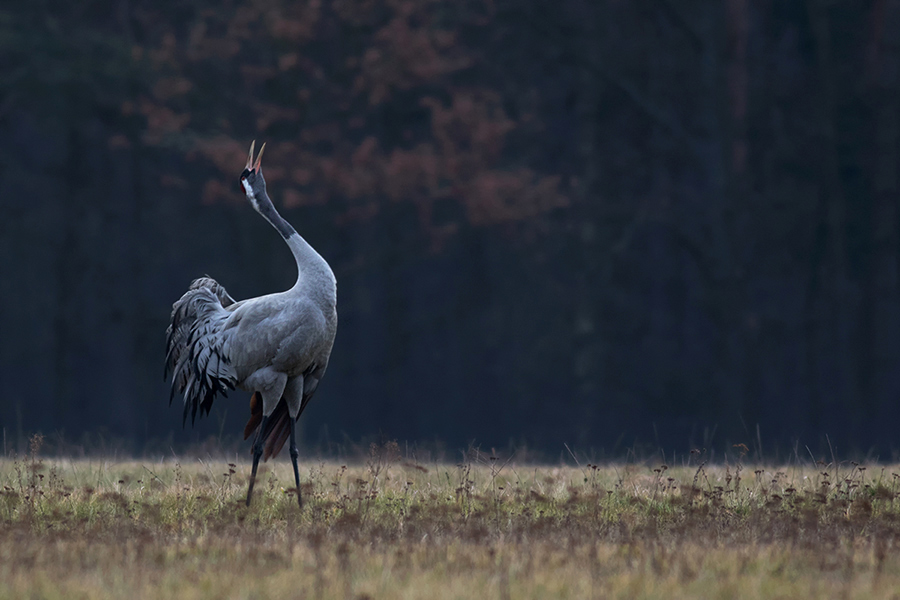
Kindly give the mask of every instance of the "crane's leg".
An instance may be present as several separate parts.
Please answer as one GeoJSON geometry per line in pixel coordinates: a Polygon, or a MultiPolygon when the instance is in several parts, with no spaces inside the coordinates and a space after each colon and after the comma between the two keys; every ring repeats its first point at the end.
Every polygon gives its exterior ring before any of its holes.
{"type": "Polygon", "coordinates": [[[253,457],[252,470],[250,478],[246,504],[248,507],[250,504],[254,485],[257,473],[258,464],[263,452],[263,433],[267,425],[270,416],[265,416],[259,426],[252,450],[253,452],[253,457]]]}
{"type": "Polygon", "coordinates": [[[290,446],[289,450],[292,462],[297,492],[298,504],[301,509],[303,505],[300,486],[298,463],[299,452],[296,444],[295,433],[295,426],[296,420],[289,417],[290,425],[290,446]]]}

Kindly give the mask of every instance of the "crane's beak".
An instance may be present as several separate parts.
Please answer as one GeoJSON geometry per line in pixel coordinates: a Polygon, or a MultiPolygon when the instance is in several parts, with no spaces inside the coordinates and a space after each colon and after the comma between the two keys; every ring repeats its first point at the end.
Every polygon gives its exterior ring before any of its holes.
{"type": "Polygon", "coordinates": [[[247,161],[245,167],[248,170],[252,169],[253,156],[254,152],[255,144],[255,139],[251,144],[247,161]]]}
{"type": "Polygon", "coordinates": [[[254,159],[255,139],[251,144],[251,145],[245,169],[253,171],[254,169],[257,173],[261,173],[261,160],[264,150],[266,144],[264,142],[260,150],[258,156],[257,155],[255,165],[253,159],[254,159]]]}
{"type": "Polygon", "coordinates": [[[264,142],[257,156],[256,162],[254,167],[258,174],[261,174],[262,171],[261,166],[261,161],[266,144],[264,142]]]}

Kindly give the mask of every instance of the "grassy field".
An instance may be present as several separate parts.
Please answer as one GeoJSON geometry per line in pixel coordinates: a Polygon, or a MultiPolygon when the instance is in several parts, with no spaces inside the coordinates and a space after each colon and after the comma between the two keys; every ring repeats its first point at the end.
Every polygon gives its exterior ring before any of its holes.
{"type": "Polygon", "coordinates": [[[0,461],[0,598],[246,598],[255,600],[297,598],[447,598],[897,598],[900,587],[900,487],[897,466],[799,464],[781,468],[697,463],[667,466],[654,463],[535,467],[474,453],[462,464],[422,464],[403,456],[389,443],[356,464],[306,463],[301,466],[305,507],[298,509],[289,461],[264,465],[251,508],[244,506],[249,462],[163,461],[43,460],[35,456],[0,461]]]}

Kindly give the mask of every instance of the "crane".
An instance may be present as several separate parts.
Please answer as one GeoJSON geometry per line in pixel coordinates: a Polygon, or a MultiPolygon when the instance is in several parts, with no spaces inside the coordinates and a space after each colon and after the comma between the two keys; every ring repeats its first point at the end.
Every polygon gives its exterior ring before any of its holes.
{"type": "Polygon", "coordinates": [[[174,303],[166,336],[166,379],[172,373],[170,403],[176,393],[182,394],[184,403],[183,425],[190,412],[193,426],[197,413],[208,414],[216,396],[237,388],[251,393],[250,405],[251,415],[244,431],[244,440],[256,433],[252,448],[253,461],[246,502],[250,504],[260,458],[267,459],[278,455],[288,437],[299,507],[303,505],[300,489],[295,423],[315,392],[327,368],[337,328],[336,279],[328,263],[277,211],[267,193],[261,165],[264,143],[254,163],[254,141],[239,181],[252,207],[278,231],[293,254],[298,272],[296,283],[286,291],[235,302],[220,283],[209,277],[196,278],[182,297],[174,303]]]}

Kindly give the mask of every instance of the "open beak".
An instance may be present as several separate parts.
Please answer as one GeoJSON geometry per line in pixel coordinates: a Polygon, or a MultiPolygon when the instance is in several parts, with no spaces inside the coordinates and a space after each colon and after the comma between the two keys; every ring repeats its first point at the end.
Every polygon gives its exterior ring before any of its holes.
{"type": "Polygon", "coordinates": [[[265,146],[265,142],[261,147],[255,163],[253,162],[255,145],[255,139],[251,144],[251,145],[247,161],[245,168],[248,170],[254,170],[258,173],[261,173],[261,160],[265,146]]]}
{"type": "Polygon", "coordinates": [[[255,146],[255,139],[251,144],[247,161],[244,169],[251,170],[252,168],[253,157],[255,146]]]}

